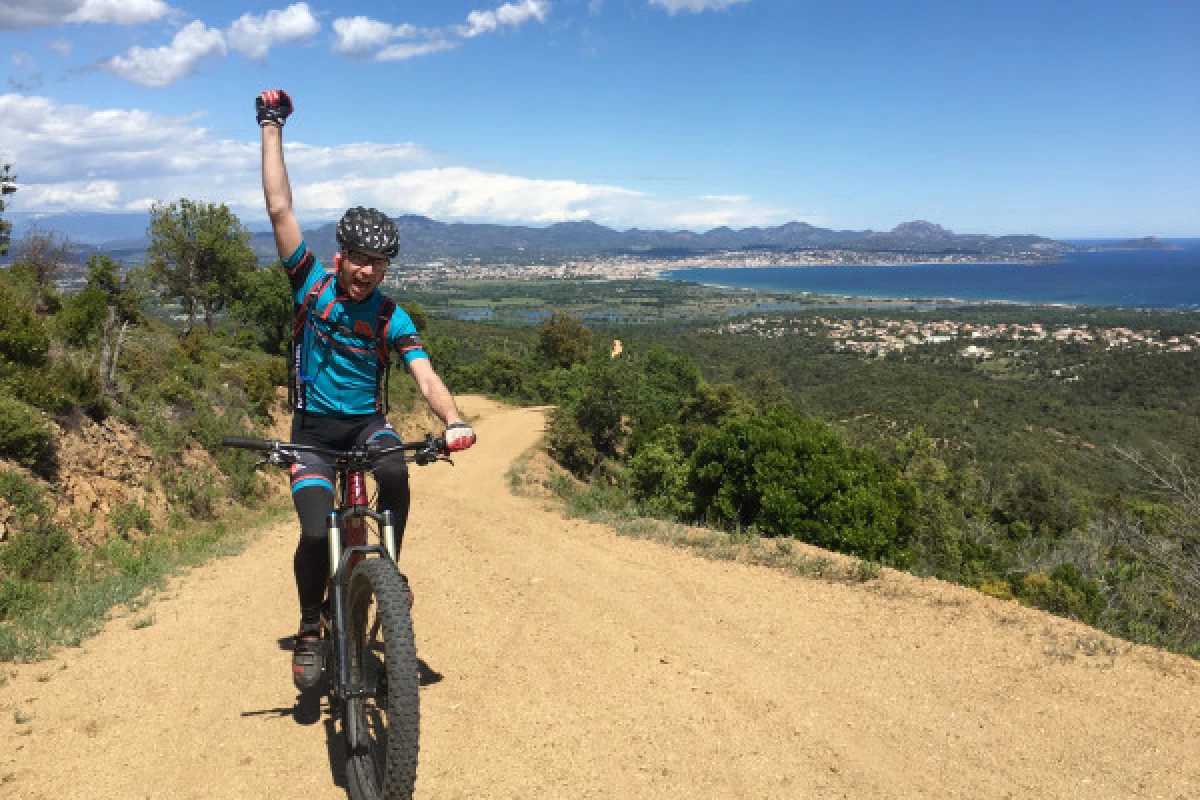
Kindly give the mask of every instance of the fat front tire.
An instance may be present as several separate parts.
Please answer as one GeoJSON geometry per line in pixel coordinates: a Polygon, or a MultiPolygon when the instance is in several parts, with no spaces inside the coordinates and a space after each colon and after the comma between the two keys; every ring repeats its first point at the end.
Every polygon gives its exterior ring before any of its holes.
{"type": "Polygon", "coordinates": [[[347,603],[351,682],[369,689],[366,697],[348,699],[343,720],[346,735],[348,788],[354,800],[408,800],[414,793],[419,743],[419,673],[411,618],[407,600],[408,582],[387,558],[367,558],[358,564],[351,575],[347,603]],[[354,725],[356,736],[349,736],[354,725]],[[351,744],[357,738],[357,748],[351,744]]]}

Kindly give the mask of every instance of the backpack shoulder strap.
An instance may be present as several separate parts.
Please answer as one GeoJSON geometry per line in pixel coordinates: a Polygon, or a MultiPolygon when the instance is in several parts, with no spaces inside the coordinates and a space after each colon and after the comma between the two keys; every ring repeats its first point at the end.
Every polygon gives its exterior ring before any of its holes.
{"type": "Polygon", "coordinates": [[[294,409],[304,406],[304,384],[308,378],[304,373],[303,336],[308,319],[318,297],[329,285],[336,275],[328,272],[318,279],[306,294],[303,301],[295,304],[295,313],[290,356],[288,360],[289,374],[289,406],[294,409]]]}
{"type": "Polygon", "coordinates": [[[387,336],[392,316],[396,306],[395,302],[384,294],[377,313],[374,329],[376,341],[376,351],[378,359],[376,409],[385,414],[388,410],[388,395],[391,361],[387,336]]]}

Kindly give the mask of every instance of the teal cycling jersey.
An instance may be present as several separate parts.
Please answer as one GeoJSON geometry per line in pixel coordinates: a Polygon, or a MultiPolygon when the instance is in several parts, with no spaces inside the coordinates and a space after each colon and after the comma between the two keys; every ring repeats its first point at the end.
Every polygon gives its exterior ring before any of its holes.
{"type": "Polygon", "coordinates": [[[386,370],[391,351],[399,353],[406,367],[415,359],[428,358],[414,324],[408,314],[383,295],[377,288],[363,301],[356,303],[340,293],[336,273],[328,272],[303,242],[283,263],[292,287],[297,312],[291,357],[292,361],[294,410],[323,416],[346,417],[369,415],[383,410],[386,370]]]}

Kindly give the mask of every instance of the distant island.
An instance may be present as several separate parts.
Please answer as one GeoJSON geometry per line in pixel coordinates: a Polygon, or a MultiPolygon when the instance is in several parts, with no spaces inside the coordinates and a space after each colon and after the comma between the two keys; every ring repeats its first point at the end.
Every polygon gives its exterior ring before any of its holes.
{"type": "Polygon", "coordinates": [[[1152,236],[1109,243],[1103,243],[1093,246],[1097,250],[1183,250],[1181,246],[1161,241],[1158,237],[1152,236]]]}

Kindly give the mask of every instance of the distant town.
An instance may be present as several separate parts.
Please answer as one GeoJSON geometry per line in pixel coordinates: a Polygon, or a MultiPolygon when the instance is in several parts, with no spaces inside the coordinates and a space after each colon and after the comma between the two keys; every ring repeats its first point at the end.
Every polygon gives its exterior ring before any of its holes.
{"type": "Polygon", "coordinates": [[[1200,332],[1162,337],[1158,331],[1129,329],[1124,327],[1094,328],[1087,324],[1047,326],[1040,323],[1024,324],[983,324],[947,320],[933,321],[875,319],[867,317],[840,320],[824,317],[784,320],[760,317],[723,324],[710,331],[717,334],[753,335],[763,338],[782,338],[788,336],[824,336],[832,340],[835,349],[881,357],[910,348],[961,341],[960,356],[985,360],[995,357],[998,344],[1006,342],[1055,342],[1102,346],[1107,349],[1138,348],[1163,352],[1189,352],[1200,349],[1200,332]]]}
{"type": "Polygon", "coordinates": [[[439,259],[398,265],[389,276],[387,285],[397,289],[409,285],[432,285],[443,281],[466,280],[549,280],[562,279],[619,280],[657,278],[667,271],[681,269],[778,267],[783,266],[848,266],[910,264],[1023,263],[1043,262],[1050,259],[1044,251],[1026,251],[1007,256],[956,253],[874,252],[823,248],[782,252],[734,250],[671,258],[650,258],[634,255],[571,259],[547,259],[540,263],[516,263],[472,257],[439,259]]]}

